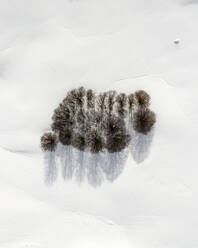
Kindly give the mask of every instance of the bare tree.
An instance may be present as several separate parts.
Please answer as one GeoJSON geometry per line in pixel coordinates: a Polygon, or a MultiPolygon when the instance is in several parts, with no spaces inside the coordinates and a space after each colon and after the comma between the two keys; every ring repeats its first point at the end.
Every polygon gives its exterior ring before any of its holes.
{"type": "Polygon", "coordinates": [[[104,93],[100,93],[97,98],[97,107],[98,111],[102,113],[102,114],[106,112],[107,110],[107,94],[105,91],[104,93]]]}
{"type": "Polygon", "coordinates": [[[150,132],[156,121],[156,117],[155,113],[150,110],[147,108],[145,109],[140,109],[136,112],[134,113],[133,118],[133,126],[134,130],[141,133],[146,134],[149,132],[150,132]]]}
{"type": "Polygon", "coordinates": [[[117,105],[117,109],[116,109],[118,114],[121,118],[125,118],[127,115],[127,95],[125,93],[121,93],[117,95],[116,99],[117,105]]]}
{"type": "Polygon", "coordinates": [[[58,142],[57,137],[56,135],[50,132],[46,133],[41,137],[41,147],[43,150],[44,151],[55,151],[56,147],[58,142]]]}
{"type": "Polygon", "coordinates": [[[93,153],[97,153],[100,152],[104,150],[105,142],[103,137],[102,137],[97,130],[92,130],[88,133],[87,142],[87,146],[91,149],[89,150],[93,153]]]}
{"type": "Polygon", "coordinates": [[[113,114],[114,115],[108,116],[108,114],[104,120],[103,119],[103,123],[104,131],[106,136],[110,134],[115,134],[116,132],[120,132],[125,131],[125,123],[123,119],[118,117],[117,116],[113,114]]]}
{"type": "Polygon", "coordinates": [[[56,135],[50,132],[46,133],[41,137],[41,146],[44,152],[45,170],[45,182],[49,185],[54,183],[57,177],[57,169],[55,161],[55,152],[57,145],[58,140],[57,139],[56,135]]]}
{"type": "Polygon", "coordinates": [[[104,124],[105,128],[106,142],[106,147],[109,152],[118,152],[122,150],[127,147],[130,141],[130,136],[131,135],[127,134],[125,123],[124,120],[114,115],[111,116],[106,120],[106,124],[104,124]]]}
{"type": "Polygon", "coordinates": [[[76,148],[81,151],[84,151],[86,146],[85,139],[85,137],[79,133],[75,133],[73,134],[72,143],[71,142],[72,146],[76,148]]]}
{"type": "Polygon", "coordinates": [[[68,128],[71,128],[73,126],[74,122],[73,114],[69,107],[64,104],[61,103],[58,108],[56,108],[52,117],[53,122],[52,123],[51,127],[53,131],[57,133],[63,131],[68,128]]]}
{"type": "Polygon", "coordinates": [[[130,140],[130,135],[125,132],[116,132],[118,133],[108,135],[106,143],[106,147],[107,149],[110,153],[119,152],[126,148],[129,144],[130,140]]]}
{"type": "Polygon", "coordinates": [[[113,112],[114,105],[116,101],[116,93],[117,95],[116,91],[108,91],[107,94],[107,111],[110,116],[113,112]]]}
{"type": "Polygon", "coordinates": [[[133,93],[132,93],[129,95],[128,96],[129,110],[132,111],[134,105],[134,101],[135,102],[133,93]]]}
{"type": "Polygon", "coordinates": [[[59,132],[59,139],[60,143],[66,146],[71,145],[72,137],[73,132],[71,128],[70,130],[68,127],[68,129],[64,129],[64,130],[59,132]]]}
{"type": "Polygon", "coordinates": [[[94,90],[89,89],[89,91],[88,89],[86,93],[87,103],[87,108],[89,109],[93,109],[95,106],[95,101],[96,97],[94,92],[92,91],[94,90]]]}
{"type": "Polygon", "coordinates": [[[76,90],[75,100],[77,105],[77,106],[82,108],[84,104],[85,98],[84,98],[86,94],[86,89],[85,91],[84,87],[80,87],[80,88],[76,90]]]}
{"type": "Polygon", "coordinates": [[[145,107],[145,108],[149,106],[150,102],[150,97],[148,93],[147,93],[143,90],[138,90],[140,91],[136,91],[134,94],[136,105],[141,107],[145,107]]]}

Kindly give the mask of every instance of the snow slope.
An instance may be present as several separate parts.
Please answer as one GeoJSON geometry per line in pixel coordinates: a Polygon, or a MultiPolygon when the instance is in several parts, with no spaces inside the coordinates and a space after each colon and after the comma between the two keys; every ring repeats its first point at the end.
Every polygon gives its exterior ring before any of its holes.
{"type": "Polygon", "coordinates": [[[197,127],[198,119],[197,83],[198,73],[196,66],[198,61],[197,50],[198,37],[196,29],[198,18],[198,1],[194,0],[99,0],[60,0],[54,1],[48,0],[38,1],[12,0],[6,1],[0,0],[0,25],[1,29],[0,50],[0,111],[1,115],[0,132],[0,190],[1,194],[0,215],[0,247],[7,248],[95,247],[172,248],[198,247],[197,231],[198,227],[198,204],[197,159],[198,135],[197,127]],[[50,187],[43,182],[45,169],[39,145],[40,134],[49,129],[52,112],[64,96],[67,90],[82,85],[99,91],[113,89],[129,93],[139,89],[144,89],[150,93],[152,101],[151,108],[157,113],[157,123],[152,142],[149,146],[147,156],[143,162],[138,163],[133,159],[131,150],[123,171],[113,183],[104,181],[101,187],[93,188],[86,182],[79,185],[74,181],[64,182],[60,175],[54,185],[50,187]],[[175,44],[176,39],[179,43],[175,44]]]}

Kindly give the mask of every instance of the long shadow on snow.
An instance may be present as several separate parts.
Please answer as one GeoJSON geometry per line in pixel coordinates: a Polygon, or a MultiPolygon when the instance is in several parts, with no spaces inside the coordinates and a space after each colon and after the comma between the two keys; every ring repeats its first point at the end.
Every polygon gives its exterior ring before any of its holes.
{"type": "Polygon", "coordinates": [[[150,152],[151,145],[153,140],[154,132],[154,128],[147,134],[142,134],[137,132],[133,130],[132,129],[131,134],[130,151],[133,158],[136,162],[136,163],[140,163],[144,161],[148,156],[150,152]]]}
{"type": "Polygon", "coordinates": [[[45,182],[51,185],[56,181],[57,177],[57,166],[55,160],[56,155],[59,159],[61,167],[62,176],[64,180],[70,180],[74,178],[79,184],[85,180],[94,187],[100,186],[105,180],[112,182],[117,179],[122,172],[124,168],[129,152],[127,148],[121,152],[112,153],[104,152],[100,152],[96,154],[93,154],[87,151],[80,151],[76,149],[71,146],[58,145],[57,152],[47,152],[45,155],[45,182]]]}

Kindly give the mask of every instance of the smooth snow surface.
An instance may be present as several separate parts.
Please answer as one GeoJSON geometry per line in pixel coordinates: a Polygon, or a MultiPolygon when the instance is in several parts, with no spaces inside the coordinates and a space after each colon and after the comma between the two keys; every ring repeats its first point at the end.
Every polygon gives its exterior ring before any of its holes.
{"type": "Polygon", "coordinates": [[[107,248],[198,248],[198,231],[198,156],[197,152],[198,142],[198,89],[197,85],[198,77],[198,35],[197,31],[198,17],[198,0],[192,0],[30,0],[0,0],[0,112],[1,116],[0,127],[0,248],[107,248]],[[58,170],[57,179],[53,185],[47,187],[44,177],[46,171],[39,143],[41,134],[49,129],[53,110],[63,98],[68,90],[83,85],[99,91],[114,89],[121,92],[131,93],[138,89],[144,89],[150,93],[152,101],[151,108],[157,115],[157,122],[152,142],[142,158],[137,151],[131,151],[123,170],[113,182],[105,181],[100,187],[94,188],[87,182],[79,184],[73,180],[64,182],[58,170]]]}

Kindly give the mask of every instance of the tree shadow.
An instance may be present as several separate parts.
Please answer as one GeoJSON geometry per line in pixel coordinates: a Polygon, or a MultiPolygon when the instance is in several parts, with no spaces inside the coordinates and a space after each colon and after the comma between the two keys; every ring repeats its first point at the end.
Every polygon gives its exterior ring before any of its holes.
{"type": "Polygon", "coordinates": [[[144,161],[148,156],[150,152],[151,145],[153,140],[154,132],[154,128],[147,134],[145,134],[139,133],[133,130],[131,130],[131,138],[130,147],[130,151],[133,158],[136,162],[136,163],[140,163],[144,161]]]}
{"type": "Polygon", "coordinates": [[[128,149],[124,149],[123,151],[119,152],[112,153],[106,152],[105,156],[105,160],[103,164],[102,163],[102,168],[106,178],[108,181],[112,182],[118,178],[118,177],[123,171],[126,161],[128,157],[129,151],[128,149]]]}
{"type": "Polygon", "coordinates": [[[74,160],[73,162],[74,176],[76,180],[78,183],[82,183],[84,181],[86,174],[86,167],[87,167],[86,163],[85,159],[86,161],[85,152],[83,151],[81,151],[75,148],[73,148],[73,160],[74,160]]]}
{"type": "Polygon", "coordinates": [[[47,151],[49,152],[45,152],[44,158],[45,168],[45,180],[46,184],[51,185],[56,181],[58,173],[57,166],[55,160],[55,152],[53,151],[51,152],[47,151]]]}
{"type": "Polygon", "coordinates": [[[87,167],[87,179],[89,184],[95,187],[100,186],[104,180],[104,173],[102,169],[102,165],[104,164],[105,160],[104,154],[100,152],[94,154],[89,152],[88,154],[87,167]]]}
{"type": "Polygon", "coordinates": [[[56,157],[58,157],[60,162],[61,168],[62,176],[64,180],[68,180],[75,179],[79,183],[84,182],[82,181],[87,180],[90,185],[94,187],[101,186],[105,180],[112,182],[116,180],[123,171],[130,151],[133,158],[137,163],[141,163],[148,157],[153,139],[154,133],[154,128],[147,134],[142,134],[137,132],[133,130],[130,130],[131,134],[131,141],[129,147],[125,149],[120,152],[110,153],[106,150],[103,152],[95,153],[95,154],[88,151],[81,151],[75,148],[70,145],[66,146],[59,144],[56,151],[49,152],[45,152],[45,180],[46,184],[51,185],[56,181],[58,174],[58,167],[56,163],[56,157]]]}
{"type": "Polygon", "coordinates": [[[59,155],[60,160],[62,175],[63,179],[66,180],[71,180],[73,176],[74,172],[74,167],[73,162],[74,164],[73,157],[73,147],[71,145],[67,146],[65,146],[61,144],[59,144],[58,147],[57,152],[56,152],[58,157],[59,155]]]}
{"type": "Polygon", "coordinates": [[[57,148],[56,152],[45,152],[45,180],[46,184],[51,185],[57,180],[58,170],[57,161],[56,157],[58,157],[60,162],[61,169],[61,173],[64,180],[68,180],[75,179],[79,184],[86,180],[91,186],[96,187],[101,186],[105,180],[112,182],[118,178],[123,171],[129,152],[128,148],[120,152],[111,153],[107,152],[92,153],[88,151],[81,151],[71,146],[66,146],[59,144],[57,148]]]}

